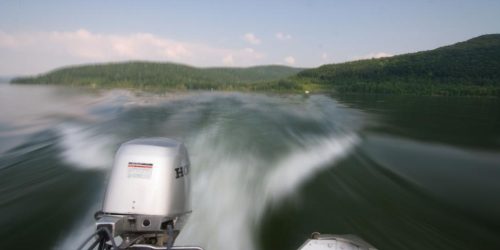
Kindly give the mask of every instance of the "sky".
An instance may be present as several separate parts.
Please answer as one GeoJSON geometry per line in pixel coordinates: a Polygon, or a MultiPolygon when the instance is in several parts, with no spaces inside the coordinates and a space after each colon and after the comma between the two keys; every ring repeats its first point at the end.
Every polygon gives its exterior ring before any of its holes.
{"type": "Polygon", "coordinates": [[[150,1],[114,1],[94,0],[78,1],[26,0],[20,1],[0,0],[0,76],[9,76],[39,74],[62,66],[93,63],[141,60],[182,63],[200,67],[221,66],[241,67],[257,65],[278,64],[300,67],[316,67],[324,64],[371,58],[375,58],[432,49],[462,41],[484,34],[500,33],[500,0],[478,0],[472,1],[452,0],[376,0],[282,1],[276,0],[258,1],[172,0],[150,1]]]}

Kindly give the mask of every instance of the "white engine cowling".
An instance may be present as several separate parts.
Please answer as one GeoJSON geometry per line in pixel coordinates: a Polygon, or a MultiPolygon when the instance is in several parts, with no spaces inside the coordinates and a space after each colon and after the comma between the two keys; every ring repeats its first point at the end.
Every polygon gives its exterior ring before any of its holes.
{"type": "MultiPolygon", "coordinates": [[[[162,231],[165,222],[175,220],[191,211],[189,198],[190,181],[189,176],[190,164],[187,150],[181,142],[166,138],[140,138],[122,144],[116,154],[112,171],[107,188],[103,204],[102,213],[106,216],[96,223],[106,225],[109,220],[114,220],[121,216],[127,216],[129,222],[121,219],[119,225],[114,225],[120,232],[127,231],[162,231]]],[[[113,234],[117,233],[113,227],[113,234]]]]}

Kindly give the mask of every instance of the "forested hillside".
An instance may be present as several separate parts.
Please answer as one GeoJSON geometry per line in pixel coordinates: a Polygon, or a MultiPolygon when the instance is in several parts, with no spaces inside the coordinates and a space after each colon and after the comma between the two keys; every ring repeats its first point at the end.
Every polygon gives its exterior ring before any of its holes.
{"type": "Polygon", "coordinates": [[[123,63],[116,63],[89,65],[69,67],[55,70],[48,73],[32,77],[24,77],[13,79],[12,83],[27,83],[50,84],[73,85],[84,85],[98,87],[130,87],[134,88],[161,87],[176,89],[233,89],[250,88],[258,86],[263,86],[273,81],[294,75],[303,69],[275,65],[250,67],[246,68],[226,68],[222,67],[214,68],[198,68],[185,65],[170,63],[136,62],[127,62],[123,63]]]}
{"type": "Polygon", "coordinates": [[[332,89],[341,92],[389,93],[402,94],[437,95],[449,95],[500,96],[500,34],[480,36],[466,41],[432,50],[377,59],[362,60],[344,63],[325,65],[318,68],[301,71],[296,77],[290,78],[291,81],[306,83],[312,83],[324,89],[332,89]]]}
{"type": "Polygon", "coordinates": [[[306,90],[333,91],[344,93],[376,93],[422,95],[500,96],[500,34],[480,36],[466,41],[432,50],[383,58],[353,61],[344,63],[324,65],[318,68],[302,70],[303,69],[274,65],[243,68],[200,68],[171,63],[133,62],[101,64],[67,67],[37,76],[12,79],[14,83],[28,83],[73,85],[99,87],[118,87],[148,89],[153,88],[179,89],[184,90],[195,89],[214,90],[302,91],[306,90]]]}

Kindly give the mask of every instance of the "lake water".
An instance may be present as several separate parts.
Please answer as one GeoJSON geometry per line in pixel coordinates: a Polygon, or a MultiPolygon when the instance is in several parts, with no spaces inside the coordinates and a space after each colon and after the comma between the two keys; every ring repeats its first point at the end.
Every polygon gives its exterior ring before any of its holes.
{"type": "Polygon", "coordinates": [[[192,196],[193,212],[176,243],[199,245],[209,250],[297,249],[312,232],[358,235],[380,249],[500,249],[500,101],[495,99],[375,96],[281,95],[208,92],[148,94],[118,90],[96,91],[46,86],[24,86],[0,84],[0,237],[0,249],[26,248],[43,249],[75,249],[94,229],[93,213],[100,208],[114,153],[120,143],[139,137],[163,136],[184,141],[192,158],[192,196]]]}

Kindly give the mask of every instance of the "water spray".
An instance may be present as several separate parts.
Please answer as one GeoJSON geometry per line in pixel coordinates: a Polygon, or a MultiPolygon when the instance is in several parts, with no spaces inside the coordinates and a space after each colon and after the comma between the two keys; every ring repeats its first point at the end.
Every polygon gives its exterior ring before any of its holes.
{"type": "MultiPolygon", "coordinates": [[[[191,212],[190,199],[190,163],[187,150],[183,144],[175,140],[164,138],[142,138],[129,141],[121,145],[115,156],[114,164],[106,191],[102,209],[95,214],[96,224],[96,231],[78,248],[83,250],[85,246],[90,245],[87,249],[110,250],[124,250],[128,249],[145,250],[204,250],[200,247],[194,246],[173,246],[175,240],[191,212]],[[93,239],[93,243],[88,243],[93,239]]],[[[339,249],[348,250],[376,250],[373,246],[354,235],[334,235],[314,233],[298,250],[306,250],[339,249]]]]}

